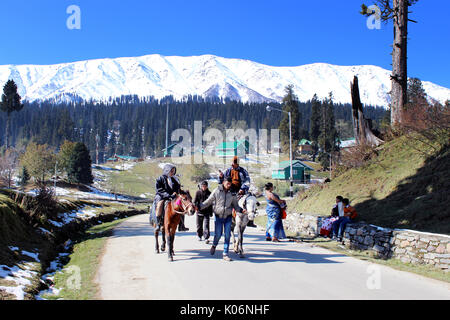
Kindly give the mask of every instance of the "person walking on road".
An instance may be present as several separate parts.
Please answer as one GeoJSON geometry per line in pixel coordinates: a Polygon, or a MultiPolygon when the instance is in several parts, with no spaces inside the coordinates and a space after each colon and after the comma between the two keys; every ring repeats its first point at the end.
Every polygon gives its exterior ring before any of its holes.
{"type": "Polygon", "coordinates": [[[273,184],[269,182],[265,186],[265,197],[267,201],[267,205],[266,210],[267,216],[266,239],[268,241],[279,242],[279,239],[283,239],[287,237],[286,236],[283,227],[281,210],[287,206],[285,200],[281,200],[277,194],[273,193],[273,184]]]}
{"type": "MultiPolygon", "coordinates": [[[[210,218],[212,215],[212,209],[213,208],[209,207],[202,210],[197,211],[197,217],[196,221],[197,225],[197,232],[198,240],[201,241],[203,236],[207,245],[209,243],[210,231],[210,218]]],[[[194,199],[194,203],[198,208],[202,202],[206,201],[211,194],[211,192],[208,188],[208,183],[206,180],[201,183],[200,188],[196,193],[194,199]]]]}
{"type": "Polygon", "coordinates": [[[213,191],[206,201],[202,203],[196,208],[201,210],[211,206],[213,207],[213,211],[215,215],[215,227],[213,244],[210,251],[211,255],[215,254],[216,247],[224,232],[224,244],[223,259],[227,261],[232,261],[228,254],[231,234],[232,212],[234,208],[237,212],[246,213],[246,210],[239,207],[237,199],[235,195],[233,195],[231,191],[232,181],[231,177],[229,177],[213,191]]]}

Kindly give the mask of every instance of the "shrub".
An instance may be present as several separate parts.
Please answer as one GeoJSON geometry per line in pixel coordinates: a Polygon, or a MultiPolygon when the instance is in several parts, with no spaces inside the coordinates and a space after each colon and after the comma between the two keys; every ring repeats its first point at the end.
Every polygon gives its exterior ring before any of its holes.
{"type": "Polygon", "coordinates": [[[42,183],[38,183],[38,190],[37,195],[30,200],[25,204],[25,208],[30,214],[30,218],[35,222],[40,222],[42,225],[49,218],[55,218],[58,212],[58,203],[55,197],[54,190],[48,187],[42,183]]]}

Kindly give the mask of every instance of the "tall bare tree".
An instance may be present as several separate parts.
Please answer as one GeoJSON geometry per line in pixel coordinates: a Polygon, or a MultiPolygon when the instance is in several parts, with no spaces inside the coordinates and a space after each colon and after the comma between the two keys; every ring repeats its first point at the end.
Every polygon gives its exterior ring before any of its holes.
{"type": "Polygon", "coordinates": [[[353,111],[352,116],[352,120],[355,138],[359,145],[369,145],[376,146],[383,142],[382,140],[375,136],[372,131],[371,124],[371,120],[364,117],[363,108],[360,98],[358,80],[357,76],[354,76],[354,80],[351,82],[352,108],[353,111]]]}
{"type": "MultiPolygon", "coordinates": [[[[408,8],[416,3],[419,0],[374,0],[375,3],[381,11],[380,15],[380,19],[385,22],[392,20],[394,28],[394,36],[392,56],[392,69],[391,80],[392,84],[391,95],[391,125],[396,126],[402,122],[402,113],[407,103],[407,52],[408,22],[417,22],[408,18],[409,13],[408,8]]],[[[372,15],[373,11],[368,8],[365,4],[362,4],[362,9],[361,14],[368,16],[372,15]]]]}
{"type": "Polygon", "coordinates": [[[10,148],[8,149],[7,149],[3,155],[0,155],[0,185],[3,185],[9,187],[7,188],[11,188],[13,177],[14,169],[15,171],[18,161],[18,152],[14,149],[10,148]]]}

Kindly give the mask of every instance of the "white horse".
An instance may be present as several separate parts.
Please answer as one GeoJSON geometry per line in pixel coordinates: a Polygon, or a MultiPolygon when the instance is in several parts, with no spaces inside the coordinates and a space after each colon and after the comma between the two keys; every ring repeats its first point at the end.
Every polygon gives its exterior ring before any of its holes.
{"type": "Polygon", "coordinates": [[[234,252],[239,253],[241,258],[244,258],[243,249],[243,234],[247,225],[249,221],[253,221],[255,217],[259,203],[256,198],[253,194],[250,193],[243,196],[238,202],[239,206],[247,211],[246,213],[242,213],[236,212],[236,217],[233,217],[231,229],[232,240],[234,245],[234,252]],[[235,228],[237,228],[238,237],[237,242],[234,233],[235,228]]]}

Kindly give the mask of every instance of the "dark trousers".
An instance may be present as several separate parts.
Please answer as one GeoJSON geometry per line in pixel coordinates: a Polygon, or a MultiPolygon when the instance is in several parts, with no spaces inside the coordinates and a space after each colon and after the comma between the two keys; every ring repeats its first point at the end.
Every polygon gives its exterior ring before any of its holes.
{"type": "Polygon", "coordinates": [[[197,214],[196,222],[197,226],[197,234],[200,239],[203,235],[205,240],[209,239],[210,235],[210,216],[208,215],[203,215],[197,214]]]}

